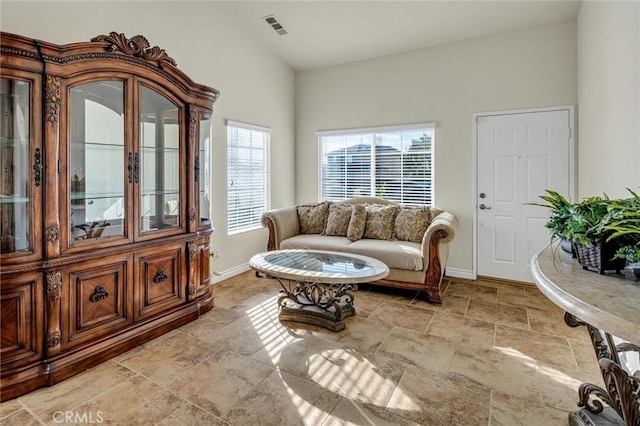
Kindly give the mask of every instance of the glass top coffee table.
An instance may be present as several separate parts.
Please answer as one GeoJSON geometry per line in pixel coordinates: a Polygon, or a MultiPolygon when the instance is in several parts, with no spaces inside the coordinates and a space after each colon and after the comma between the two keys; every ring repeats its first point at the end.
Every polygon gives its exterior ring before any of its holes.
{"type": "Polygon", "coordinates": [[[366,256],[330,251],[297,249],[299,250],[279,250],[261,253],[252,257],[249,264],[251,268],[278,280],[282,288],[278,303],[280,311],[279,316],[280,320],[297,321],[321,326],[334,331],[339,331],[345,328],[344,318],[355,315],[353,288],[356,284],[374,281],[386,277],[390,271],[383,262],[366,256]]]}

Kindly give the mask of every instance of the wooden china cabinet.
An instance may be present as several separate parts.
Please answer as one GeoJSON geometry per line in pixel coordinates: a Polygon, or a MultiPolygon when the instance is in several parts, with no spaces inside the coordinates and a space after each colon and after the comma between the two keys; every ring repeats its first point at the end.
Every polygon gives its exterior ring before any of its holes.
{"type": "Polygon", "coordinates": [[[0,400],[11,399],[42,386],[53,384],[188,322],[213,307],[213,291],[210,285],[209,242],[212,231],[210,197],[210,151],[213,105],[220,92],[196,83],[179,70],[171,57],[139,35],[129,39],[122,34],[99,35],[90,41],[61,46],[12,34],[0,33],[1,56],[0,95],[0,243],[1,281],[0,400]]]}

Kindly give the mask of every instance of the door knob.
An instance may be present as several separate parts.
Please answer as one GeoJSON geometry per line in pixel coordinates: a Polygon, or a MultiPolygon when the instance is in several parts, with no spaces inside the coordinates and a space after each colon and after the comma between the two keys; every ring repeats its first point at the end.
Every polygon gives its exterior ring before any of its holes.
{"type": "Polygon", "coordinates": [[[486,204],[480,204],[479,207],[482,210],[489,210],[492,208],[489,206],[484,205],[486,204]]]}

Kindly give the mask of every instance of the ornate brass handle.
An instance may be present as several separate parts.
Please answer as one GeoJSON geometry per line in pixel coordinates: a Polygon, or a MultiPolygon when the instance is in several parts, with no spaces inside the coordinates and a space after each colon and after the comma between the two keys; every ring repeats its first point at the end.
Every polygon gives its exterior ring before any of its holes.
{"type": "Polygon", "coordinates": [[[34,167],[33,165],[34,172],[34,176],[35,186],[40,186],[42,177],[41,178],[41,173],[44,167],[43,167],[42,163],[41,152],[40,148],[36,148],[35,150],[34,157],[34,167]]]}
{"type": "Polygon", "coordinates": [[[135,183],[138,183],[139,181],[139,154],[136,152],[134,155],[134,179],[135,183]]]}
{"type": "Polygon", "coordinates": [[[97,286],[96,286],[93,292],[89,297],[89,300],[94,303],[107,299],[109,297],[109,293],[106,290],[103,285],[99,285],[97,286]]]}
{"type": "Polygon", "coordinates": [[[158,270],[154,278],[153,277],[153,282],[157,283],[161,283],[167,281],[169,277],[168,276],[165,272],[162,268],[158,270]]]}
{"type": "Polygon", "coordinates": [[[128,154],[128,162],[127,160],[128,166],[127,165],[128,175],[128,182],[131,183],[133,182],[133,173],[134,169],[133,162],[132,154],[130,151],[128,154]]]}

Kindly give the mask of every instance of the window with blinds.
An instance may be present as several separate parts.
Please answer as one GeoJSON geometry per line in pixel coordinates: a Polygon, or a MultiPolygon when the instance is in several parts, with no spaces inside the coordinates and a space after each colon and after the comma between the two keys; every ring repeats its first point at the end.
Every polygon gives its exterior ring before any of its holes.
{"type": "Polygon", "coordinates": [[[319,150],[319,197],[321,201],[337,201],[357,196],[377,196],[409,206],[426,205],[431,206],[433,194],[433,155],[434,123],[423,123],[413,125],[381,127],[362,129],[323,131],[317,133],[319,150]]]}
{"type": "Polygon", "coordinates": [[[271,129],[253,125],[227,120],[227,186],[228,234],[230,235],[261,228],[260,219],[262,214],[270,208],[270,143],[271,129]]]}

